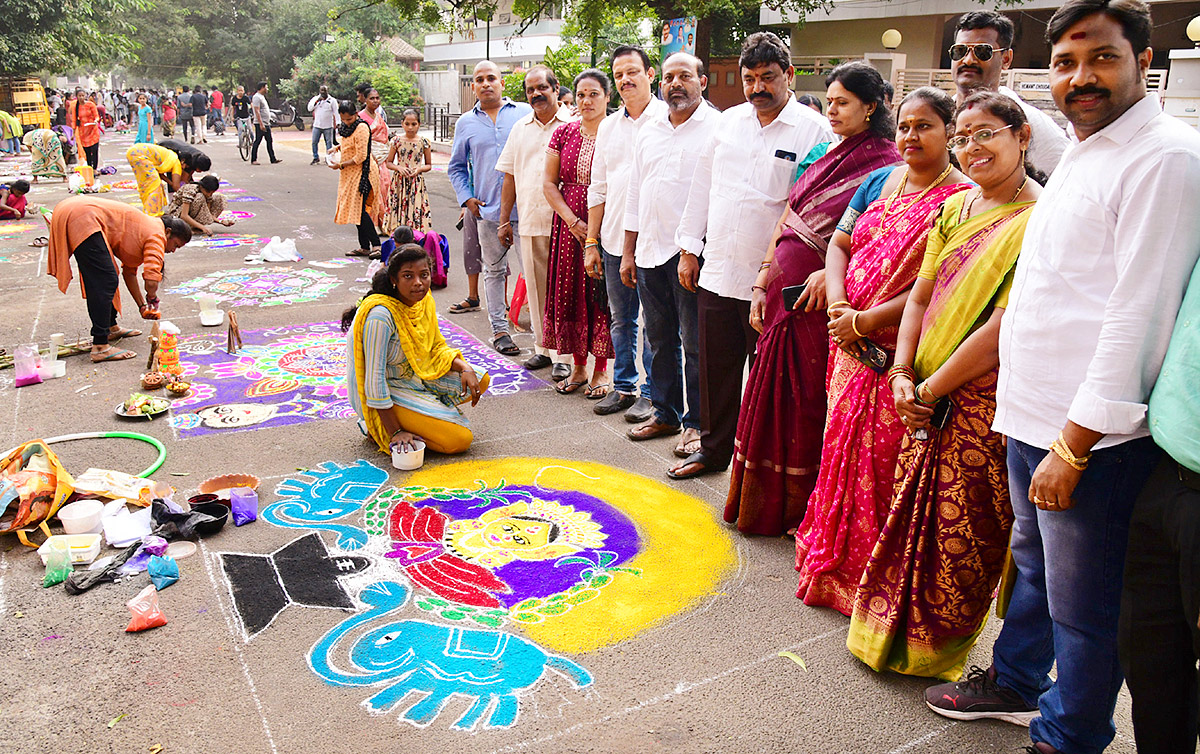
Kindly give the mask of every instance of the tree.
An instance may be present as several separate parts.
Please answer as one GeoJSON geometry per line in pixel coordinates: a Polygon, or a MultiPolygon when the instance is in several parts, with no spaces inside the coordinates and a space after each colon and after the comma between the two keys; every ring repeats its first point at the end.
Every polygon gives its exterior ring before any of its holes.
{"type": "Polygon", "coordinates": [[[354,100],[355,94],[354,87],[368,81],[378,90],[385,105],[398,106],[413,104],[416,98],[416,79],[411,70],[397,64],[389,51],[356,32],[345,32],[337,35],[332,43],[318,45],[306,56],[297,60],[289,78],[281,81],[280,90],[284,95],[295,100],[306,100],[323,85],[328,86],[330,94],[336,98],[354,100]]]}
{"type": "Polygon", "coordinates": [[[133,37],[134,29],[127,17],[149,7],[149,0],[61,0],[52,3],[22,2],[15,0],[0,0],[0,70],[9,75],[22,75],[44,70],[57,71],[97,66],[131,53],[137,47],[133,37]]]}

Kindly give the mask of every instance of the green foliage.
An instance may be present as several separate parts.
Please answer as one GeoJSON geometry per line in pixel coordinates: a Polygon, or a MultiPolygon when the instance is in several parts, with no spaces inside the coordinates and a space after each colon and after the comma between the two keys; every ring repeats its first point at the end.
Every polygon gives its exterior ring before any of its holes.
{"type": "Polygon", "coordinates": [[[44,70],[56,72],[85,67],[96,67],[133,53],[137,47],[136,30],[128,17],[151,7],[149,0],[63,0],[51,3],[21,2],[14,0],[0,0],[0,70],[6,75],[22,75],[44,70]]]}
{"type": "Polygon", "coordinates": [[[588,67],[583,60],[588,51],[581,45],[573,42],[565,44],[557,50],[546,49],[543,63],[555,73],[561,85],[571,87],[576,76],[588,67]]]}
{"type": "Polygon", "coordinates": [[[378,89],[385,105],[400,106],[412,104],[416,96],[416,79],[412,71],[394,62],[391,53],[379,43],[370,41],[357,32],[345,32],[337,35],[332,43],[316,45],[308,55],[296,60],[290,77],[280,82],[280,91],[286,96],[297,101],[306,101],[323,85],[328,86],[331,95],[339,99],[355,99],[354,87],[359,83],[368,82],[378,89]]]}

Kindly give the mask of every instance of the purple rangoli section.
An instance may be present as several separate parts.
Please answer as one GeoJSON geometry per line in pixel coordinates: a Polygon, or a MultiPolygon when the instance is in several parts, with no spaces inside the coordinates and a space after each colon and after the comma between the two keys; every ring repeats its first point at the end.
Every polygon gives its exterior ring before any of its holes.
{"type": "MultiPolygon", "coordinates": [[[[193,385],[190,394],[172,402],[170,422],[182,439],[225,432],[301,424],[322,419],[357,419],[350,403],[345,380],[346,364],[345,336],[335,321],[241,331],[244,347],[235,355],[227,354],[223,330],[220,337],[204,334],[180,337],[179,348],[185,378],[193,385]]],[[[454,323],[441,321],[441,329],[451,346],[460,349],[469,363],[487,369],[492,379],[488,395],[505,395],[546,386],[522,367],[496,353],[454,323]]]]}

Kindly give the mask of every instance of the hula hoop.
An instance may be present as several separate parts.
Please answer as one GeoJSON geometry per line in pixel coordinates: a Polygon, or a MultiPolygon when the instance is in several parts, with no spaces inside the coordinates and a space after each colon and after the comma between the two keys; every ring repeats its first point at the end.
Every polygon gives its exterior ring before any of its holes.
{"type": "Polygon", "coordinates": [[[147,478],[159,469],[166,460],[166,449],[162,442],[155,438],[144,434],[121,431],[111,432],[88,432],[62,435],[45,439],[43,442],[48,445],[55,443],[86,439],[111,439],[119,438],[136,440],[150,444],[158,450],[158,456],[154,463],[136,476],[140,478],[147,478]]]}

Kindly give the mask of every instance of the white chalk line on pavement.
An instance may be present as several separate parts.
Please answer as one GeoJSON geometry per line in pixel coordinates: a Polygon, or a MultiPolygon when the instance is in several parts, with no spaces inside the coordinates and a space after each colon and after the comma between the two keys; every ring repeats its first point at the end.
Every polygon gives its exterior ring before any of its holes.
{"type": "Polygon", "coordinates": [[[221,590],[216,581],[211,562],[212,557],[204,542],[200,540],[201,555],[221,613],[226,622],[230,640],[234,652],[241,666],[262,724],[267,741],[273,754],[279,754],[259,696],[247,662],[244,656],[240,637],[233,623],[230,610],[226,606],[222,598],[221,590]]]}
{"type": "MultiPolygon", "coordinates": [[[[715,675],[693,682],[680,681],[672,690],[596,719],[576,724],[551,734],[539,738],[531,739],[493,750],[488,754],[501,754],[523,750],[536,745],[548,742],[569,734],[623,717],[713,683],[761,664],[778,658],[778,651],[774,651],[748,663],[730,668],[715,675]]],[[[845,631],[845,627],[839,627],[784,648],[779,651],[795,651],[845,631]]]]}
{"type": "Polygon", "coordinates": [[[943,734],[947,730],[957,725],[958,721],[950,721],[937,728],[928,732],[923,735],[889,751],[887,754],[901,754],[923,744],[927,743],[943,734]]]}

